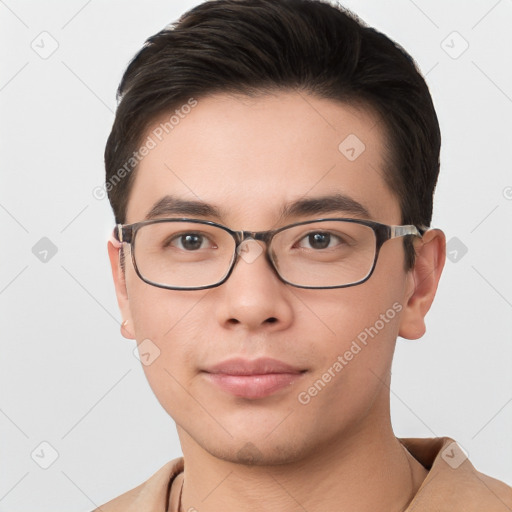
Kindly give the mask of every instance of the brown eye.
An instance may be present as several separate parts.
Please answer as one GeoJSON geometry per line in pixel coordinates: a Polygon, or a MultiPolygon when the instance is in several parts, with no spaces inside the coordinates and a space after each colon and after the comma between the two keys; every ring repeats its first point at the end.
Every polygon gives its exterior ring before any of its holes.
{"type": "Polygon", "coordinates": [[[208,238],[201,234],[197,233],[184,233],[177,235],[175,235],[162,245],[165,248],[171,246],[173,246],[183,250],[189,252],[195,251],[207,247],[208,242],[208,238]]]}
{"type": "Polygon", "coordinates": [[[340,244],[339,243],[344,241],[341,238],[328,232],[313,232],[308,234],[299,241],[299,247],[315,249],[320,250],[333,247],[340,244]],[[302,245],[306,242],[309,246],[302,245]],[[338,244],[335,244],[337,240],[338,244]]]}

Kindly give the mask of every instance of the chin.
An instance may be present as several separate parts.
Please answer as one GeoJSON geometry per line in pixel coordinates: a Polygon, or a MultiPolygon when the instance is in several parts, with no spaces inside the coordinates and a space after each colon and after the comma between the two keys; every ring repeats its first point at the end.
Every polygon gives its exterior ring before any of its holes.
{"type": "Polygon", "coordinates": [[[314,447],[303,444],[298,440],[291,440],[289,434],[287,440],[269,440],[266,435],[262,435],[260,441],[251,433],[251,440],[248,440],[246,435],[242,438],[234,438],[223,445],[219,442],[212,442],[211,436],[203,443],[199,443],[205,451],[215,458],[223,460],[227,462],[249,466],[274,466],[294,463],[298,463],[314,451],[314,447]]]}

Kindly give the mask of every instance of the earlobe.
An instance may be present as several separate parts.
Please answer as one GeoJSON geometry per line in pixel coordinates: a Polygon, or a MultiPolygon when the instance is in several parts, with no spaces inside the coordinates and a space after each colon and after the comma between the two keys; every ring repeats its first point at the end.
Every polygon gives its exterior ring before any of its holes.
{"type": "Polygon", "coordinates": [[[431,229],[424,234],[422,239],[416,246],[416,259],[414,267],[409,271],[408,282],[410,286],[405,299],[405,305],[400,321],[399,336],[408,339],[417,339],[424,335],[426,329],[424,319],[431,306],[434,299],[445,262],[446,250],[446,239],[444,233],[439,229],[431,229]]]}
{"type": "Polygon", "coordinates": [[[123,337],[127,339],[135,339],[135,337],[133,333],[132,333],[127,320],[125,320],[121,323],[120,330],[120,331],[123,337]]]}
{"type": "Polygon", "coordinates": [[[120,259],[120,253],[122,245],[116,239],[110,239],[107,244],[107,248],[110,261],[115,290],[118,303],[123,320],[120,329],[122,336],[128,339],[135,339],[133,328],[132,319],[126,283],[125,274],[121,268],[120,259]]]}

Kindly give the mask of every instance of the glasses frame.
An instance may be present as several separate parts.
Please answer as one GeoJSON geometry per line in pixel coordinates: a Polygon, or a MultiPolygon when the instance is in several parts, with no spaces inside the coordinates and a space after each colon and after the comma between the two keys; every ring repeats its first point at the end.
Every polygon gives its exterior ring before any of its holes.
{"type": "Polygon", "coordinates": [[[421,238],[429,228],[425,226],[405,225],[390,225],[368,220],[349,218],[333,218],[329,217],[298,222],[284,226],[274,230],[258,231],[248,231],[244,230],[236,231],[216,222],[191,218],[165,218],[155,219],[129,224],[116,224],[113,233],[113,242],[117,242],[119,248],[123,242],[130,245],[132,262],[137,275],[143,282],[159,288],[174,290],[199,290],[217,287],[227,281],[240,258],[238,249],[245,240],[250,239],[261,241],[266,244],[265,256],[268,262],[281,281],[294,287],[308,289],[328,289],[345,288],[358,285],[367,281],[374,272],[382,245],[388,240],[411,235],[421,238]],[[375,233],[376,246],[374,259],[370,272],[362,279],[353,283],[331,286],[310,286],[298,285],[288,281],[282,277],[272,259],[269,249],[274,236],[282,231],[293,227],[321,222],[325,221],[340,221],[359,224],[370,227],[375,233]],[[171,222],[186,222],[214,226],[222,229],[231,235],[235,241],[235,249],[230,266],[225,276],[218,283],[197,287],[178,287],[160,284],[145,278],[140,272],[136,263],[135,250],[136,233],[141,227],[151,224],[171,222]]]}

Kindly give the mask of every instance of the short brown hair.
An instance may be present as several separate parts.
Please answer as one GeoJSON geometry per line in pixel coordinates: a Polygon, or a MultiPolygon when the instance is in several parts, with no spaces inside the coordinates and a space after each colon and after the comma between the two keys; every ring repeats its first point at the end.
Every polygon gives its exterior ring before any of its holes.
{"type": "MultiPolygon", "coordinates": [[[[430,226],[434,191],[439,171],[439,158],[441,138],[438,121],[428,87],[410,55],[396,43],[378,31],[367,26],[349,11],[321,0],[209,0],[189,10],[176,22],[149,38],[127,67],[117,92],[118,104],[114,124],[106,145],[105,156],[107,192],[117,223],[125,223],[127,203],[137,166],[133,156],[152,122],[159,116],[184,104],[192,97],[196,98],[217,92],[229,92],[253,95],[268,91],[297,89],[325,98],[366,106],[374,110],[380,118],[390,145],[384,179],[399,201],[403,224],[430,226]],[[118,179],[121,168],[124,179],[118,179]]],[[[415,254],[410,237],[405,237],[405,270],[414,266],[415,254]]]]}

